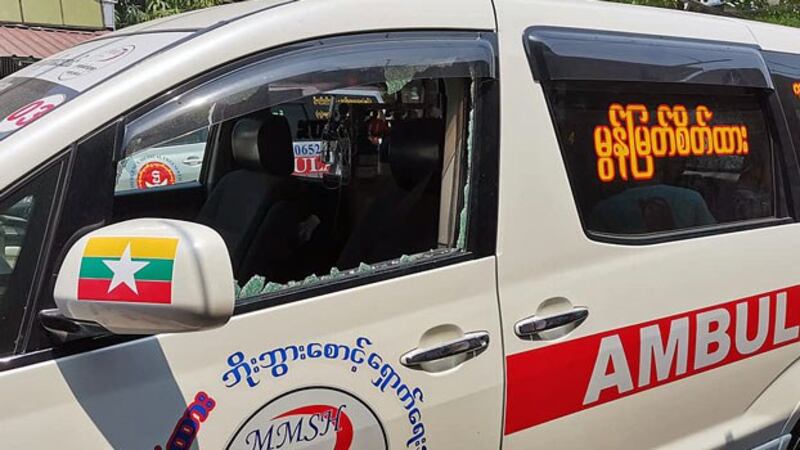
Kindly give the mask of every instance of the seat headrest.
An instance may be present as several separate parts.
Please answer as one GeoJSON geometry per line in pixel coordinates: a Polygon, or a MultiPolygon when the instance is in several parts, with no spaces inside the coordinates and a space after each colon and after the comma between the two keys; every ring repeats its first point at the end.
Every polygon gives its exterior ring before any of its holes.
{"type": "Polygon", "coordinates": [[[232,132],[232,147],[233,157],[237,164],[243,168],[255,171],[263,171],[276,176],[287,176],[292,174],[294,170],[294,160],[291,130],[285,117],[268,113],[262,117],[256,118],[243,118],[237,121],[232,132]]]}
{"type": "Polygon", "coordinates": [[[398,186],[409,191],[426,179],[440,174],[442,161],[443,121],[439,119],[415,119],[397,121],[392,124],[388,157],[394,179],[398,186]]]}

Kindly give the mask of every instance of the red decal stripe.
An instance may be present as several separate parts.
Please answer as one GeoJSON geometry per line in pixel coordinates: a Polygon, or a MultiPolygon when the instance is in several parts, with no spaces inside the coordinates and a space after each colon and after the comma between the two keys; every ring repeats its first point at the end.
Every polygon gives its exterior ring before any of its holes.
{"type": "Polygon", "coordinates": [[[110,279],[79,279],[78,286],[78,300],[85,301],[115,301],[141,303],[170,304],[172,283],[160,281],[136,281],[138,295],[131,290],[126,284],[121,284],[117,286],[109,293],[110,279]]]}
{"type": "Polygon", "coordinates": [[[341,409],[326,405],[311,405],[294,409],[277,416],[273,419],[282,418],[295,415],[315,415],[313,414],[327,415],[328,419],[336,422],[336,440],[333,450],[349,450],[353,439],[354,432],[352,422],[348,416],[341,409]]]}
{"type": "Polygon", "coordinates": [[[800,341],[797,328],[800,323],[800,285],[706,308],[583,337],[508,356],[507,361],[507,388],[505,434],[511,434],[567,415],[710,370],[800,341]],[[662,372],[659,378],[657,364],[649,346],[645,345],[645,336],[653,336],[656,326],[662,340],[655,345],[658,352],[666,352],[671,358],[662,359],[662,372]],[[589,394],[594,371],[596,379],[608,380],[607,375],[630,372],[629,382],[610,386],[596,383],[589,394]],[[600,357],[603,342],[605,350],[621,343],[619,359],[600,357]],[[640,356],[643,347],[649,357],[649,364],[641,365],[640,356]],[[677,338],[672,355],[669,351],[669,337],[677,338]],[[682,325],[686,337],[681,339],[682,325]]]}

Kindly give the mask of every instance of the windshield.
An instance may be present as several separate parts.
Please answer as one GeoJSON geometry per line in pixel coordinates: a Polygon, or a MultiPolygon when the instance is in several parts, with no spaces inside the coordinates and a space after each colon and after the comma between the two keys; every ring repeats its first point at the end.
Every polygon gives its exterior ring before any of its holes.
{"type": "Polygon", "coordinates": [[[100,83],[114,76],[134,64],[189,35],[184,32],[169,32],[126,36],[115,38],[105,38],[85,43],[38,62],[0,81],[0,141],[12,134],[100,83]]]}

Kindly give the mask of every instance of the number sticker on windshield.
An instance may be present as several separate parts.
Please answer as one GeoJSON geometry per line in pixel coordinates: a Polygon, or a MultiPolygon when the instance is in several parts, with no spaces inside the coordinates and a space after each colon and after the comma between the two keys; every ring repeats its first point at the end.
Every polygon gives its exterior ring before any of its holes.
{"type": "Polygon", "coordinates": [[[54,109],[66,100],[66,96],[62,94],[57,94],[40,99],[30,103],[18,109],[5,118],[0,124],[0,133],[7,133],[21,128],[35,121],[54,109]]]}

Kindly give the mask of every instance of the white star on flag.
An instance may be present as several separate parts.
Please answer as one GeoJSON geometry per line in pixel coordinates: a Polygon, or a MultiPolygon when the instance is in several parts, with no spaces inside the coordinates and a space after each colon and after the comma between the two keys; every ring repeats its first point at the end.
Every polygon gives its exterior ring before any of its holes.
{"type": "Polygon", "coordinates": [[[120,259],[118,260],[103,260],[103,262],[114,274],[108,289],[109,293],[121,284],[127,285],[134,293],[138,295],[138,289],[135,280],[135,274],[149,264],[149,262],[135,261],[131,260],[130,253],[130,243],[128,243],[120,259]]]}

